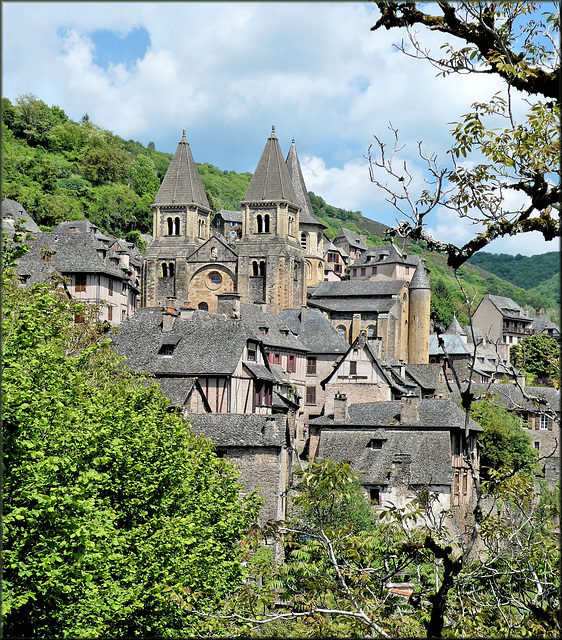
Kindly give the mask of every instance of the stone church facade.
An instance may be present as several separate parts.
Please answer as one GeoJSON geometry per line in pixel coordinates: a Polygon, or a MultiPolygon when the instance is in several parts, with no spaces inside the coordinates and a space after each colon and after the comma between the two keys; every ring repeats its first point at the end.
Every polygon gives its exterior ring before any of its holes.
{"type": "Polygon", "coordinates": [[[211,234],[211,209],[184,132],[153,205],[153,241],[148,247],[143,264],[142,307],[166,306],[191,307],[217,313],[219,294],[238,292],[242,303],[266,303],[275,313],[306,304],[307,286],[314,286],[323,280],[323,224],[314,217],[302,175],[294,143],[285,161],[273,127],[242,202],[242,236],[231,245],[220,235],[211,234]]]}

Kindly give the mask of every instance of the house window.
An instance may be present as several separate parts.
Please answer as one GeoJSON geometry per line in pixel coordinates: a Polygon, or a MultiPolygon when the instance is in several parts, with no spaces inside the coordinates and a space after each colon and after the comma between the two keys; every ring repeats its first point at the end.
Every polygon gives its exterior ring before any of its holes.
{"type": "Polygon", "coordinates": [[[540,418],[540,429],[543,430],[548,430],[550,425],[550,418],[546,415],[541,413],[540,418]]]}
{"type": "Polygon", "coordinates": [[[76,274],[75,279],[75,291],[78,292],[85,292],[86,290],[86,274],[76,274]]]}
{"type": "Polygon", "coordinates": [[[296,372],[296,357],[293,355],[288,355],[287,358],[287,372],[292,373],[296,372]]]}
{"type": "Polygon", "coordinates": [[[255,407],[271,407],[272,401],[272,385],[266,383],[258,380],[254,381],[254,397],[255,407]]]}
{"type": "Polygon", "coordinates": [[[379,505],[379,507],[381,503],[380,496],[380,489],[376,487],[372,487],[368,489],[369,496],[369,500],[372,504],[379,505]]]}
{"type": "Polygon", "coordinates": [[[121,316],[121,320],[124,321],[126,320],[126,312],[123,308],[121,316]]]}
{"type": "Polygon", "coordinates": [[[541,444],[537,441],[535,441],[534,444],[534,448],[538,451],[539,451],[540,445],[541,444]]]}
{"type": "Polygon", "coordinates": [[[405,267],[405,275],[409,275],[410,273],[410,269],[409,267],[405,267]]]}
{"type": "Polygon", "coordinates": [[[75,323],[84,323],[86,320],[85,315],[82,313],[78,313],[74,315],[74,319],[75,323]]]}
{"type": "Polygon", "coordinates": [[[378,439],[372,438],[374,439],[370,439],[366,447],[374,450],[378,450],[382,449],[383,443],[382,439],[378,439]]]}
{"type": "Polygon", "coordinates": [[[360,274],[361,276],[365,276],[366,274],[366,268],[362,267],[360,270],[360,274]]]}
{"type": "Polygon", "coordinates": [[[305,401],[307,405],[315,405],[316,403],[316,387],[314,386],[307,386],[306,389],[306,397],[305,401]]]}
{"type": "Polygon", "coordinates": [[[163,344],[159,350],[159,354],[166,357],[170,357],[172,356],[174,351],[175,345],[171,344],[163,344]]]}
{"type": "Polygon", "coordinates": [[[372,267],[372,275],[376,275],[377,273],[377,267],[372,267]]]}
{"type": "Polygon", "coordinates": [[[256,361],[256,345],[253,343],[249,344],[248,345],[247,357],[248,361],[256,361]]]}
{"type": "Polygon", "coordinates": [[[357,274],[357,269],[352,269],[352,275],[355,277],[357,274]]]}
{"type": "Polygon", "coordinates": [[[127,290],[127,284],[126,282],[122,282],[122,294],[126,294],[127,290]]]}
{"type": "Polygon", "coordinates": [[[111,321],[113,320],[113,308],[114,307],[110,306],[108,308],[108,320],[111,321]]]}
{"type": "Polygon", "coordinates": [[[345,325],[338,325],[336,328],[337,333],[345,340],[346,338],[347,329],[346,329],[345,325]]]}
{"type": "Polygon", "coordinates": [[[316,375],[317,371],[317,358],[315,357],[308,357],[307,360],[307,372],[306,370],[307,375],[316,375]]]}
{"type": "Polygon", "coordinates": [[[108,293],[111,297],[113,294],[113,282],[112,278],[108,278],[108,293]]]}
{"type": "Polygon", "coordinates": [[[350,361],[349,364],[349,374],[350,376],[355,375],[357,375],[357,362],[355,361],[350,361]]]}
{"type": "Polygon", "coordinates": [[[529,427],[529,414],[525,413],[521,413],[520,416],[520,427],[525,428],[529,427]]]}

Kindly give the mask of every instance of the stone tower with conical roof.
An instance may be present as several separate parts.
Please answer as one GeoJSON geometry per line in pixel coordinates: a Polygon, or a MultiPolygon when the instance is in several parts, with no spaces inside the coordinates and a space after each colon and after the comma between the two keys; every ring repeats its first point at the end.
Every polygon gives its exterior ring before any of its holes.
{"type": "Polygon", "coordinates": [[[298,307],[306,303],[305,252],[300,243],[300,216],[301,208],[273,126],[271,132],[242,202],[244,229],[243,237],[237,244],[238,257],[238,287],[242,302],[264,302],[277,313],[283,309],[298,307]]]}
{"type": "Polygon", "coordinates": [[[323,231],[328,226],[318,220],[314,215],[297,153],[294,138],[291,147],[287,156],[286,163],[298,204],[301,209],[299,223],[299,239],[301,247],[305,252],[305,274],[307,286],[311,288],[324,281],[324,270],[323,231]]]}
{"type": "Polygon", "coordinates": [[[186,306],[192,297],[197,306],[216,311],[216,294],[233,291],[236,287],[236,256],[225,243],[210,237],[210,220],[212,212],[206,195],[184,130],[180,141],[152,206],[153,218],[153,241],[148,247],[143,262],[143,272],[141,298],[141,306],[186,306]]]}
{"type": "Polygon", "coordinates": [[[429,346],[431,293],[429,280],[423,259],[417,267],[409,286],[408,338],[408,346],[407,363],[412,364],[429,364],[429,346]]]}

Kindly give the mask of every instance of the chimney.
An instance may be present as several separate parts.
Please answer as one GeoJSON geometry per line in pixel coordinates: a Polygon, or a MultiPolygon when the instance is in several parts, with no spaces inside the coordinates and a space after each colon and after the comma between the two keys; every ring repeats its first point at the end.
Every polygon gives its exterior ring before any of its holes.
{"type": "Polygon", "coordinates": [[[227,318],[240,319],[240,294],[236,292],[226,292],[228,293],[218,294],[217,298],[218,303],[217,308],[217,314],[224,314],[227,318]]]}
{"type": "Polygon", "coordinates": [[[345,421],[348,417],[347,396],[338,392],[334,397],[334,421],[345,421]]]}
{"type": "Polygon", "coordinates": [[[406,396],[402,396],[401,401],[400,423],[411,425],[419,423],[419,412],[420,398],[416,395],[408,395],[406,396]]]}
{"type": "Polygon", "coordinates": [[[185,300],[183,301],[183,305],[180,309],[179,312],[180,318],[191,318],[195,310],[191,305],[190,301],[189,300],[185,300]]]}
{"type": "Polygon", "coordinates": [[[361,314],[353,314],[351,326],[350,345],[356,340],[359,335],[361,328],[361,314]]]}

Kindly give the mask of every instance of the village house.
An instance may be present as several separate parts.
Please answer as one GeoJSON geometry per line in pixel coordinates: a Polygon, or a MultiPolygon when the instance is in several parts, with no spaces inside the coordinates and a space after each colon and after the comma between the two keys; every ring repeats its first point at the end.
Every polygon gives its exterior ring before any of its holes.
{"type": "Polygon", "coordinates": [[[335,247],[342,249],[348,257],[347,260],[347,264],[351,265],[357,260],[367,251],[366,236],[365,234],[360,234],[354,231],[341,227],[338,233],[332,241],[335,247]]]}
{"type": "Polygon", "coordinates": [[[418,255],[409,255],[403,254],[399,248],[393,243],[379,246],[370,247],[356,259],[350,271],[350,280],[370,280],[374,281],[389,280],[397,280],[410,281],[421,261],[418,255]]]}
{"type": "MultiPolygon", "coordinates": [[[[71,298],[97,308],[97,316],[100,321],[106,321],[113,325],[119,325],[133,314],[139,306],[141,256],[134,244],[121,239],[110,238],[99,232],[98,228],[87,220],[62,222],[51,232],[40,233],[30,244],[30,250],[18,261],[17,272],[22,283],[27,286],[37,282],[50,282],[52,278],[63,278],[63,283],[71,298]]],[[[83,321],[83,316],[79,315],[74,319],[78,322],[83,321]]]]}
{"type": "Polygon", "coordinates": [[[332,242],[326,241],[324,243],[324,281],[331,282],[341,281],[346,274],[346,267],[349,256],[342,248],[335,246],[332,242]]]}
{"type": "Polygon", "coordinates": [[[509,352],[510,347],[516,345],[525,336],[534,333],[531,327],[532,319],[526,316],[522,308],[510,298],[485,293],[483,298],[472,316],[472,321],[475,327],[482,330],[487,336],[489,340],[497,345],[498,352],[505,363],[509,361],[510,356],[509,352]]]}
{"type": "Polygon", "coordinates": [[[240,211],[221,210],[216,212],[211,223],[211,230],[221,235],[229,242],[233,242],[242,237],[242,227],[243,213],[240,211]]]}
{"type": "MultiPolygon", "coordinates": [[[[336,394],[333,413],[310,421],[310,428],[317,430],[319,439],[317,450],[318,457],[350,462],[352,468],[358,475],[366,494],[374,505],[387,507],[392,504],[401,507],[427,492],[438,494],[438,511],[458,508],[465,509],[472,499],[473,488],[471,471],[462,454],[465,443],[465,413],[452,399],[422,399],[414,395],[403,396],[400,400],[348,405],[346,394],[336,394]]],[[[475,465],[479,464],[477,436],[483,429],[470,418],[469,422],[468,449],[475,465]]]]}
{"type": "Polygon", "coordinates": [[[544,334],[555,339],[560,346],[561,338],[560,329],[556,323],[552,322],[546,314],[541,309],[537,315],[532,320],[530,328],[533,334],[544,334]]]}

